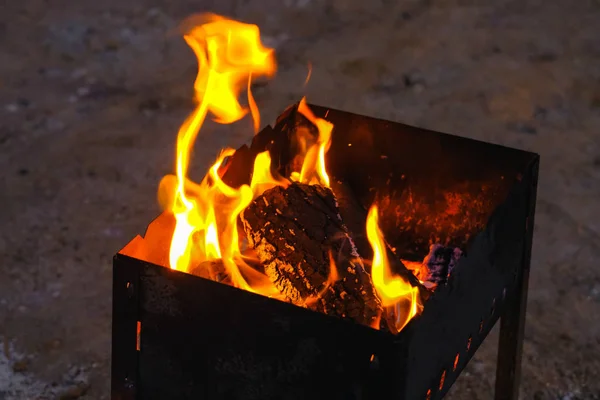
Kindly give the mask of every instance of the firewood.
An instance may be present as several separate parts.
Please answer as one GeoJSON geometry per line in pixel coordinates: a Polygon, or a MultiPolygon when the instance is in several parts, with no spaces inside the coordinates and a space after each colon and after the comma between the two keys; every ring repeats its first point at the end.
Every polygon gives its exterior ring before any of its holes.
{"type": "Polygon", "coordinates": [[[267,191],[253,201],[240,217],[250,245],[256,252],[270,279],[289,301],[297,305],[371,326],[375,325],[382,312],[381,304],[375,293],[369,274],[365,270],[362,262],[339,214],[333,193],[329,188],[294,183],[286,188],[276,187],[267,191]]]}
{"type": "Polygon", "coordinates": [[[420,279],[425,282],[430,282],[437,285],[446,283],[454,267],[455,267],[462,256],[462,252],[459,248],[451,247],[447,247],[440,244],[435,244],[430,246],[430,250],[428,254],[423,260],[420,279]]]}

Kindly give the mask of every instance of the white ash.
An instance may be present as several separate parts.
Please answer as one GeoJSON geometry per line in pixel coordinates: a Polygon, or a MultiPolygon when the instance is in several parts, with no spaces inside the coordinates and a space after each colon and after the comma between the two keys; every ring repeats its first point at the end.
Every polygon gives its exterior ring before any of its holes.
{"type": "Polygon", "coordinates": [[[351,253],[353,257],[361,259],[360,258],[360,254],[359,256],[357,248],[351,237],[347,234],[346,233],[346,237],[351,247],[351,253]]]}
{"type": "MultiPolygon", "coordinates": [[[[351,247],[351,253],[353,257],[358,258],[360,259],[360,255],[358,253],[357,247],[348,233],[345,234],[345,235],[351,247]]],[[[337,200],[334,195],[335,208],[339,210],[339,204],[337,200]]],[[[344,222],[341,215],[338,211],[337,216],[337,217],[340,222],[344,222]]],[[[341,180],[337,182],[341,184],[341,180]]],[[[345,226],[344,225],[344,229],[347,230],[345,226]]]]}

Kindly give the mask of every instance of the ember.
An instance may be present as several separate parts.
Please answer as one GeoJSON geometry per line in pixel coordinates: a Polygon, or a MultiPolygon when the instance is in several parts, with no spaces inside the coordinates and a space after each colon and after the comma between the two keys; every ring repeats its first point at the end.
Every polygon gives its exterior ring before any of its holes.
{"type": "Polygon", "coordinates": [[[504,350],[497,377],[503,393],[514,393],[516,369],[523,330],[522,312],[529,263],[539,156],[308,104],[304,98],[281,114],[275,126],[260,130],[259,110],[250,90],[253,77],[271,77],[277,72],[273,50],[261,45],[259,28],[211,14],[200,17],[184,37],[198,58],[199,68],[194,86],[198,105],[178,132],[175,173],[161,179],[157,198],[164,212],[115,257],[113,316],[113,398],[306,399],[439,398],[446,393],[502,312],[507,321],[500,340],[504,350]],[[252,117],[255,133],[249,146],[223,149],[200,183],[191,181],[187,174],[194,143],[208,114],[218,123],[231,124],[248,114],[252,117]],[[248,104],[245,108],[239,99],[245,90],[248,104]],[[438,162],[424,163],[425,155],[438,162]]]}

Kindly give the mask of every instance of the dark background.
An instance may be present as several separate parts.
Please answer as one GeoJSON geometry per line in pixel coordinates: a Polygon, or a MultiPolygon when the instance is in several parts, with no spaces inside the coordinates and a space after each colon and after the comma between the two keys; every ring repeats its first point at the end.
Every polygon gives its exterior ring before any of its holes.
{"type": "MultiPolygon", "coordinates": [[[[539,152],[542,158],[523,364],[522,399],[600,399],[600,98],[600,1],[470,0],[306,0],[204,1],[176,0],[121,1],[0,0],[0,342],[0,399],[109,398],[111,299],[111,256],[157,215],[156,190],[159,179],[173,169],[177,127],[191,110],[196,61],[174,28],[188,14],[204,11],[222,12],[260,25],[267,43],[277,46],[280,70],[276,80],[255,92],[266,123],[305,92],[310,102],[539,152]],[[310,60],[315,68],[306,91],[302,87],[310,60]]],[[[451,392],[450,399],[492,399],[497,332],[493,332],[451,392]]],[[[210,125],[199,134],[194,161],[196,179],[225,144],[236,147],[253,136],[248,120],[227,128],[210,125]]]]}

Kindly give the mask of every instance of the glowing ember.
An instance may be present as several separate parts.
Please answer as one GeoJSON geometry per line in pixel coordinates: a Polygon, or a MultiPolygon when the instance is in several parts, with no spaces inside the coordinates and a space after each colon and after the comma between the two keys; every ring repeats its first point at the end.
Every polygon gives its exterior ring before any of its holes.
{"type": "Polygon", "coordinates": [[[388,316],[392,315],[394,324],[393,328],[398,332],[415,316],[416,316],[422,307],[420,300],[419,291],[418,287],[413,287],[409,282],[398,276],[392,276],[383,236],[378,224],[378,209],[376,205],[372,205],[370,209],[367,218],[367,236],[373,250],[373,259],[371,273],[374,287],[383,305],[388,310],[388,316]]]}

